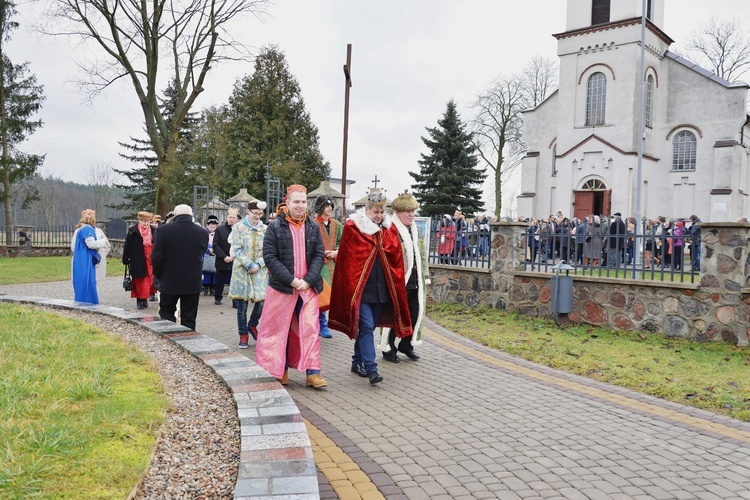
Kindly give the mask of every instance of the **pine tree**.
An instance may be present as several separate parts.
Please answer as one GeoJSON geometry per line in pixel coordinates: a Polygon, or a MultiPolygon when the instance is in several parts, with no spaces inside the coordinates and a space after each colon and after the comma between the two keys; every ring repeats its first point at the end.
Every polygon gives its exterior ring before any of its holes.
{"type": "Polygon", "coordinates": [[[320,151],[318,130],[306,110],[299,83],[290,71],[283,52],[271,45],[262,49],[255,62],[255,69],[253,75],[237,81],[226,109],[230,147],[226,152],[226,161],[223,169],[219,170],[221,177],[211,184],[226,192],[235,192],[245,183],[250,193],[262,199],[265,192],[265,165],[269,164],[271,176],[280,178],[283,184],[300,183],[314,190],[330,172],[330,167],[320,151]]]}
{"type": "Polygon", "coordinates": [[[423,142],[429,150],[429,154],[421,154],[420,173],[408,172],[416,182],[412,185],[415,196],[421,205],[420,214],[426,216],[438,216],[444,214],[453,214],[457,207],[461,208],[465,216],[470,217],[483,209],[481,185],[487,174],[483,169],[479,168],[471,133],[467,133],[457,112],[455,102],[451,99],[441,120],[438,120],[438,127],[426,129],[430,137],[422,137],[423,142]]]}
{"type": "MultiPolygon", "coordinates": [[[[9,19],[16,14],[15,4],[8,0],[0,0],[0,145],[1,149],[0,166],[0,173],[2,180],[0,195],[4,205],[6,228],[6,244],[12,244],[15,238],[12,228],[13,224],[11,203],[14,197],[13,186],[23,185],[22,181],[32,177],[44,160],[44,155],[35,155],[24,153],[18,149],[19,145],[31,134],[42,125],[42,121],[30,119],[41,109],[41,104],[44,99],[42,86],[38,85],[36,77],[28,74],[28,63],[13,64],[6,54],[5,42],[9,40],[11,31],[19,25],[9,19]]],[[[34,198],[34,192],[30,190],[24,201],[24,206],[34,198]]]]}

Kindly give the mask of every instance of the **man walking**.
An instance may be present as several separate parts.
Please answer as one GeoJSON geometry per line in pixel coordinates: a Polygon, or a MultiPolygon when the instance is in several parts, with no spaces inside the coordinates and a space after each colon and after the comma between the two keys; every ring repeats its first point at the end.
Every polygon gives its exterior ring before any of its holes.
{"type": "Polygon", "coordinates": [[[231,243],[229,239],[233,226],[238,220],[238,209],[231,207],[227,210],[227,218],[226,223],[219,226],[215,231],[213,243],[213,249],[216,259],[216,266],[215,299],[215,305],[221,305],[225,285],[230,282],[232,271],[234,258],[230,254],[231,243]]]}
{"type": "Polygon", "coordinates": [[[329,321],[329,327],[342,332],[355,340],[351,371],[363,377],[368,377],[371,385],[383,381],[377,370],[373,332],[377,326],[393,327],[397,337],[402,338],[412,334],[411,318],[406,292],[403,254],[398,232],[392,224],[391,218],[384,213],[386,197],[384,192],[374,189],[369,192],[364,209],[353,214],[345,224],[339,250],[339,257],[334,273],[329,321]]]}
{"type": "Polygon", "coordinates": [[[161,226],[155,231],[153,248],[151,257],[154,275],[159,281],[160,303],[159,316],[176,323],[176,306],[179,299],[181,324],[193,330],[195,330],[198,305],[202,286],[202,271],[203,257],[207,249],[209,237],[207,230],[194,223],[192,208],[188,205],[182,204],[175,207],[174,216],[170,222],[161,226]]]}
{"type": "Polygon", "coordinates": [[[322,389],[328,385],[321,375],[319,324],[319,302],[318,295],[323,289],[321,273],[325,257],[325,253],[320,231],[316,223],[307,217],[307,202],[306,187],[299,185],[290,185],[287,190],[287,205],[279,216],[268,224],[263,243],[263,258],[270,274],[264,307],[259,327],[256,348],[256,362],[284,385],[288,383],[288,366],[306,372],[306,386],[322,389]]]}

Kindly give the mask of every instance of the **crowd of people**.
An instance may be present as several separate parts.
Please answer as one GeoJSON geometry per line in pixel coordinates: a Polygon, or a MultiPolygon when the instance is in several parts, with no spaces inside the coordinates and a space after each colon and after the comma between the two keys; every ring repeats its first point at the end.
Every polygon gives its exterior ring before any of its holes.
{"type": "Polygon", "coordinates": [[[496,215],[480,214],[473,218],[467,220],[459,206],[452,216],[448,214],[443,215],[438,224],[436,232],[439,263],[457,265],[465,258],[483,258],[489,256],[490,246],[490,224],[499,221],[496,215]]]}
{"type": "Polygon", "coordinates": [[[637,251],[642,251],[645,268],[670,268],[675,271],[682,270],[686,255],[690,255],[692,271],[700,271],[701,219],[692,214],[687,220],[680,218],[672,222],[663,216],[652,219],[646,219],[636,233],[636,221],[634,217],[623,218],[621,213],[617,212],[610,216],[591,214],[582,219],[565,217],[560,211],[546,219],[519,217],[518,222],[528,223],[526,234],[526,261],[543,264],[560,259],[584,266],[616,268],[632,264],[637,251]]]}
{"type": "MultiPolygon", "coordinates": [[[[302,184],[289,186],[284,200],[264,223],[265,202],[251,202],[243,215],[237,209],[229,208],[223,225],[215,214],[208,217],[203,228],[196,220],[190,205],[178,205],[162,221],[160,216],[145,211],[137,212],[137,222],[127,231],[122,258],[135,307],[142,310],[158,300],[159,317],[195,329],[201,293],[214,296],[214,305],[221,306],[227,283],[229,297],[236,312],[240,349],[248,349],[251,336],[255,342],[255,361],[285,386],[289,380],[289,367],[304,373],[307,386],[317,389],[328,387],[321,368],[321,338],[330,338],[336,330],[354,340],[351,371],[374,385],[384,380],[378,369],[376,349],[381,351],[383,360],[400,363],[398,353],[415,362],[421,358],[414,348],[421,343],[420,326],[424,315],[425,285],[429,283],[426,251],[421,244],[414,219],[420,204],[407,190],[392,201],[392,213],[387,212],[385,191],[371,188],[365,206],[342,223],[333,218],[334,200],[326,194],[317,197],[309,214],[307,190],[302,184]],[[376,345],[375,330],[381,328],[381,342],[376,345]]],[[[76,301],[98,304],[96,277],[105,275],[102,271],[110,245],[104,233],[96,227],[95,212],[85,209],[72,243],[72,280],[76,301]]],[[[489,240],[489,217],[477,223],[477,232],[486,231],[489,240]]],[[[487,254],[489,241],[483,246],[480,239],[476,245],[487,254]]]]}

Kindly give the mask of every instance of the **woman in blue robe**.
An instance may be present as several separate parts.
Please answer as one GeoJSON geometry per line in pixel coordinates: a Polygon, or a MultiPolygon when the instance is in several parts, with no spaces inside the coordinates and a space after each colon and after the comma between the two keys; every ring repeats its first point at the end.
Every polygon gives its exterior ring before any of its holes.
{"type": "Polygon", "coordinates": [[[96,238],[95,227],[96,223],[94,210],[87,209],[82,212],[82,216],[75,234],[74,248],[72,260],[72,278],[75,301],[95,304],[99,304],[99,300],[96,285],[96,265],[100,259],[98,249],[100,245],[96,238]]]}

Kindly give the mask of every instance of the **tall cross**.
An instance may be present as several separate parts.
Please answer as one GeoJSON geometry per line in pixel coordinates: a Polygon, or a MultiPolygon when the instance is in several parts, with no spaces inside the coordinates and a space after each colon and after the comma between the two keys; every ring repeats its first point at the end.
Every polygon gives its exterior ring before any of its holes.
{"type": "Polygon", "coordinates": [[[377,188],[377,184],[382,181],[378,180],[377,174],[376,176],[375,174],[375,178],[372,182],[374,183],[374,187],[377,188]]]}

